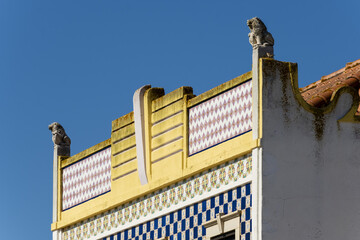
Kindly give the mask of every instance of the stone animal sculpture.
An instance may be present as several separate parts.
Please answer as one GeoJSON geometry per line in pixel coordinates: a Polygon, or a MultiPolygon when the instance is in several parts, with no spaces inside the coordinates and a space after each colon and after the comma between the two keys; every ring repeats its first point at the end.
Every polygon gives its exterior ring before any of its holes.
{"type": "Polygon", "coordinates": [[[274,44],[274,40],[271,34],[271,33],[268,32],[266,27],[264,23],[262,22],[260,18],[256,17],[253,18],[247,21],[247,24],[251,32],[248,35],[250,44],[254,47],[252,48],[256,48],[260,46],[273,46],[274,44]]]}
{"type": "Polygon", "coordinates": [[[65,130],[60,123],[54,122],[48,126],[49,130],[51,130],[52,134],[52,140],[54,143],[54,144],[59,146],[66,147],[66,146],[70,147],[71,141],[71,140],[67,135],[65,131],[65,130]]]}

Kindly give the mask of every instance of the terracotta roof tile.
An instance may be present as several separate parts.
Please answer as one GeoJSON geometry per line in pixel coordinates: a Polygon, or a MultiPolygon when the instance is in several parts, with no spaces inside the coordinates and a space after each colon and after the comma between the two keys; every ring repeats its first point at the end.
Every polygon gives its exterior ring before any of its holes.
{"type": "MultiPolygon", "coordinates": [[[[359,91],[360,83],[360,59],[350,63],[347,63],[345,67],[337,71],[326,76],[323,76],[320,80],[300,89],[301,94],[305,101],[309,104],[315,107],[324,107],[329,103],[333,93],[335,91],[341,87],[346,86],[350,86],[358,89],[360,95],[360,89],[359,91]]],[[[358,113],[359,113],[360,108],[359,106],[358,113]]]]}

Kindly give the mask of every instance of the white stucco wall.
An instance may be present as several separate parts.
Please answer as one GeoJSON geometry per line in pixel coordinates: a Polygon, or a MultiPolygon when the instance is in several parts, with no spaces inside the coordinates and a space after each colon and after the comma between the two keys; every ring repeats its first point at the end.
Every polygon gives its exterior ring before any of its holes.
{"type": "Polygon", "coordinates": [[[353,100],[350,94],[341,95],[335,109],[328,114],[316,116],[303,108],[295,98],[292,90],[288,64],[278,62],[265,59],[263,67],[263,107],[262,170],[262,210],[262,240],[297,239],[344,239],[360,239],[360,124],[337,122],[350,109],[353,100]]]}

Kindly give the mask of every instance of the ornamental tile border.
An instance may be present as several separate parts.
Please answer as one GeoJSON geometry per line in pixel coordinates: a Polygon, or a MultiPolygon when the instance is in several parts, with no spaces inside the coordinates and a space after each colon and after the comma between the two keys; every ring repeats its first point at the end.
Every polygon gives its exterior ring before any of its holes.
{"type": "Polygon", "coordinates": [[[97,216],[65,229],[63,233],[63,240],[88,239],[93,238],[105,232],[109,232],[120,226],[137,221],[142,217],[148,217],[164,211],[174,210],[171,207],[189,202],[195,197],[200,196],[215,189],[237,182],[249,176],[252,171],[252,159],[251,154],[246,155],[199,174],[187,180],[182,181],[176,184],[134,201],[97,216]]]}
{"type": "Polygon", "coordinates": [[[203,240],[206,235],[206,228],[202,225],[206,222],[216,217],[220,213],[226,214],[237,211],[241,211],[239,222],[241,226],[240,231],[240,240],[251,240],[252,226],[252,215],[251,211],[252,207],[252,190],[251,183],[247,183],[247,184],[233,188],[227,191],[212,196],[177,210],[171,212],[148,221],[145,220],[137,225],[100,238],[102,240],[152,240],[157,239],[180,240],[203,240]]]}

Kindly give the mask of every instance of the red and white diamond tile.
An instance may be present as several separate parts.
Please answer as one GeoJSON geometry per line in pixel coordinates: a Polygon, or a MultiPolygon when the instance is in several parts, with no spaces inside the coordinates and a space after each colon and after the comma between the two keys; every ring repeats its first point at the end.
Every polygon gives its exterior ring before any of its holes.
{"type": "Polygon", "coordinates": [[[189,109],[189,156],[208,148],[239,135],[252,129],[252,81],[250,80],[238,86],[189,109]]]}
{"type": "Polygon", "coordinates": [[[62,198],[63,211],[85,201],[111,190],[111,148],[109,147],[63,169],[62,182],[63,187],[62,198]]]}

